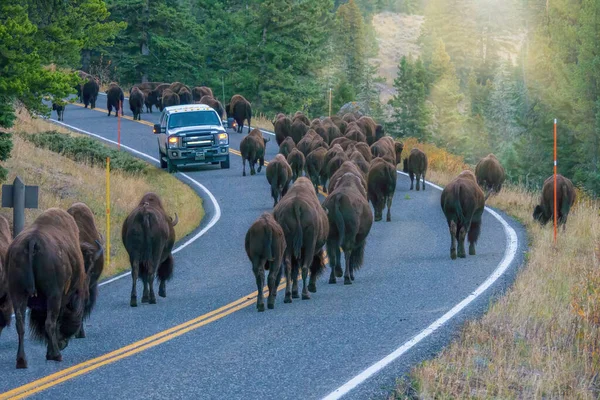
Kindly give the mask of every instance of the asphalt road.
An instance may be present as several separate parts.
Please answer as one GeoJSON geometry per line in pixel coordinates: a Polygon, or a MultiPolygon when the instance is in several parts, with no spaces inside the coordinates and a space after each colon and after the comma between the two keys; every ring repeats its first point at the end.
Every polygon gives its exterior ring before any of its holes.
{"type": "MultiPolygon", "coordinates": [[[[167,287],[168,298],[158,298],[156,305],[141,304],[136,309],[129,306],[131,278],[127,276],[102,286],[95,310],[86,325],[87,339],[73,339],[63,353],[63,363],[46,362],[44,345],[27,341],[28,370],[14,370],[17,341],[15,327],[5,330],[0,340],[0,398],[5,398],[2,393],[51,375],[45,382],[30,384],[24,394],[46,399],[78,398],[95,399],[119,398],[282,399],[321,399],[413,338],[476,290],[497,268],[505,256],[507,238],[504,226],[488,212],[484,213],[482,233],[476,256],[452,262],[449,256],[449,233],[439,205],[440,191],[430,186],[423,192],[409,192],[409,179],[399,174],[391,221],[374,223],[367,244],[365,262],[352,286],[327,284],[329,270],[318,282],[318,290],[309,301],[296,300],[291,304],[283,304],[283,292],[279,292],[274,310],[256,313],[255,300],[244,301],[257,287],[244,250],[244,237],[249,226],[262,213],[272,210],[272,201],[264,170],[255,176],[242,177],[241,158],[232,154],[230,170],[211,165],[183,171],[210,191],[218,203],[216,208],[202,189],[192,186],[204,199],[206,217],[194,235],[221,214],[219,219],[207,232],[175,255],[175,275],[167,287]],[[136,342],[198,317],[203,316],[187,328],[178,327],[169,335],[142,343],[136,342]],[[204,315],[234,302],[231,308],[204,315]],[[101,360],[93,360],[116,350],[101,360]]],[[[416,363],[432,356],[449,342],[465,319],[481,315],[493,297],[502,292],[512,281],[523,258],[526,240],[522,226],[503,215],[518,236],[516,254],[506,273],[460,313],[343,397],[350,399],[383,398],[394,388],[395,378],[407,372],[416,363]]],[[[104,113],[70,105],[65,112],[64,123],[111,140],[117,140],[117,118],[107,117],[104,113]]],[[[121,144],[157,158],[157,145],[150,126],[122,119],[121,144]]],[[[267,145],[267,160],[278,152],[274,137],[267,145]]],[[[231,149],[238,149],[242,134],[230,133],[231,149]]],[[[158,122],[159,113],[142,114],[143,121],[158,122]]],[[[99,96],[98,107],[105,108],[105,97],[99,96]]],[[[131,115],[126,102],[125,113],[131,115]]]]}

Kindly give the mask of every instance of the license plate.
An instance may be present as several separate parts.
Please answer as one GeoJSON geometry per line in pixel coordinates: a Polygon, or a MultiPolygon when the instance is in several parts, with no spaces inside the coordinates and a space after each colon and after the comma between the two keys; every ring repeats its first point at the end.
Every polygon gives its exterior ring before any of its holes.
{"type": "Polygon", "coordinates": [[[203,152],[197,152],[195,156],[195,160],[199,161],[201,160],[205,160],[205,153],[203,152]]]}

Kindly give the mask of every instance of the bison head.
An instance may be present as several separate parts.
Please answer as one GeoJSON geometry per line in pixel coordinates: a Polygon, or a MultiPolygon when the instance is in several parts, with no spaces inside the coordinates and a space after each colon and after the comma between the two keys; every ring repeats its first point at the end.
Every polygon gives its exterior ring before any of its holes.
{"type": "Polygon", "coordinates": [[[87,274],[91,267],[99,258],[103,254],[104,250],[102,245],[100,241],[96,240],[94,245],[87,242],[83,242],[80,244],[81,250],[84,260],[85,270],[87,274]]]}
{"type": "Polygon", "coordinates": [[[537,205],[534,210],[533,215],[534,220],[538,221],[543,226],[547,224],[549,220],[549,219],[545,214],[543,209],[541,205],[537,205]]]}
{"type": "Polygon", "coordinates": [[[399,164],[401,160],[401,154],[403,150],[403,143],[399,142],[395,142],[394,144],[395,148],[396,158],[396,164],[399,164]]]}

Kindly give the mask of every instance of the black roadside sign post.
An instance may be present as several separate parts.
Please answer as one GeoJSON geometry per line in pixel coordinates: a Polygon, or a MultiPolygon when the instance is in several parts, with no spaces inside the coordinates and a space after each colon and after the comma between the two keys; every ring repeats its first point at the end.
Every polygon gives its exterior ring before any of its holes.
{"type": "Polygon", "coordinates": [[[25,219],[25,208],[33,209],[38,208],[38,186],[26,186],[21,179],[17,176],[11,185],[2,185],[2,207],[13,208],[13,237],[15,237],[23,230],[25,219]]]}

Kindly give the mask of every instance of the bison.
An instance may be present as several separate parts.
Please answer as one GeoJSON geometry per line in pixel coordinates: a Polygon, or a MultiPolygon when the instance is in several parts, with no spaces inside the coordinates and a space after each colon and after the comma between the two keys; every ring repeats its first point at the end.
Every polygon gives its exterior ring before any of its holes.
{"type": "Polygon", "coordinates": [[[328,140],[328,144],[331,144],[332,141],[342,136],[340,130],[332,121],[328,122],[326,119],[323,123],[323,126],[325,130],[328,140]]]}
{"type": "Polygon", "coordinates": [[[399,142],[394,141],[391,137],[385,136],[374,143],[371,147],[371,153],[373,157],[380,157],[392,164],[393,164],[394,168],[400,163],[401,159],[401,154],[403,150],[403,144],[399,142]]]}
{"type": "Polygon", "coordinates": [[[468,236],[469,246],[469,255],[476,255],[475,245],[480,234],[482,217],[485,205],[484,193],[478,185],[474,174],[470,171],[463,171],[446,186],[443,191],[441,197],[441,206],[447,221],[451,238],[451,244],[450,255],[453,260],[457,258],[457,252],[456,243],[458,240],[458,257],[465,258],[466,254],[464,246],[465,237],[468,236]]]}
{"type": "Polygon", "coordinates": [[[159,105],[157,98],[152,96],[152,90],[148,89],[145,89],[141,90],[144,96],[144,104],[146,108],[146,112],[148,113],[152,113],[152,106],[156,106],[158,109],[159,105]]]}
{"type": "Polygon", "coordinates": [[[287,161],[290,166],[292,170],[293,177],[291,178],[295,181],[302,176],[302,172],[304,168],[305,164],[305,155],[296,148],[293,148],[289,155],[287,157],[287,161]]]}
{"type": "Polygon", "coordinates": [[[325,186],[327,178],[324,172],[325,162],[325,158],[328,150],[323,147],[318,147],[310,153],[306,158],[305,164],[305,168],[306,176],[310,179],[314,186],[317,193],[319,184],[325,186]]]}
{"type": "Polygon", "coordinates": [[[368,173],[370,166],[370,162],[367,161],[359,150],[354,150],[349,156],[349,160],[353,162],[361,171],[364,175],[366,177],[368,173]]]}
{"type": "Polygon", "coordinates": [[[416,174],[416,190],[419,191],[420,189],[420,181],[422,176],[423,184],[423,190],[425,190],[425,177],[427,170],[428,164],[428,160],[426,154],[420,150],[416,148],[411,150],[409,157],[404,159],[403,164],[403,172],[408,173],[411,181],[410,190],[413,190],[413,184],[416,174]]]}
{"type": "Polygon", "coordinates": [[[228,118],[234,118],[238,126],[237,129],[238,134],[243,132],[243,125],[245,120],[249,121],[248,122],[248,130],[251,130],[251,125],[252,111],[251,104],[243,96],[239,95],[234,95],[231,99],[229,104],[226,105],[226,112],[228,118]]]}
{"type": "Polygon", "coordinates": [[[115,117],[117,117],[120,111],[123,116],[123,110],[124,94],[122,89],[115,83],[111,83],[109,87],[106,92],[107,94],[107,102],[108,116],[110,116],[113,108],[115,109],[115,117]]]}
{"type": "Polygon", "coordinates": [[[327,251],[331,268],[329,283],[336,284],[336,277],[342,277],[340,248],[344,253],[345,258],[344,285],[350,285],[354,279],[354,272],[360,268],[363,263],[366,240],[372,226],[373,214],[368,204],[366,191],[359,176],[351,172],[347,172],[340,177],[335,187],[324,201],[323,206],[327,211],[329,226],[329,233],[327,241],[327,251]]]}
{"type": "Polygon", "coordinates": [[[304,177],[300,177],[293,185],[288,192],[277,205],[273,212],[275,220],[279,223],[284,233],[286,243],[285,258],[291,261],[291,266],[286,263],[286,290],[284,303],[291,303],[293,298],[298,298],[298,271],[301,270],[303,282],[302,299],[306,300],[310,299],[309,291],[315,293],[317,277],[325,270],[323,248],[328,237],[329,227],[327,216],[318,199],[311,181],[304,177]],[[308,274],[310,269],[310,281],[307,288],[308,274]]]}
{"type": "Polygon", "coordinates": [[[295,143],[299,143],[306,134],[308,132],[309,128],[302,120],[294,120],[291,127],[291,136],[295,143]]]}
{"type": "Polygon", "coordinates": [[[478,162],[476,166],[475,173],[478,183],[486,193],[485,198],[487,199],[490,195],[499,193],[502,187],[502,185],[505,179],[505,170],[494,154],[490,154],[478,162]]]}
{"type": "Polygon", "coordinates": [[[57,112],[57,120],[60,121],[64,121],[64,115],[65,105],[61,102],[53,102],[52,105],[52,110],[57,112]]]}
{"type": "Polygon", "coordinates": [[[338,183],[342,176],[348,173],[353,174],[357,176],[364,190],[366,200],[367,183],[366,179],[362,172],[356,164],[349,160],[342,163],[342,164],[330,178],[328,186],[328,193],[333,192],[336,188],[338,183]]]}
{"type": "Polygon", "coordinates": [[[178,222],[177,213],[174,220],[167,215],[158,195],[150,192],[144,195],[137,206],[128,216],[123,223],[121,235],[124,246],[129,256],[132,273],[132,287],[130,301],[130,307],[137,307],[137,281],[139,276],[143,283],[142,303],[157,304],[153,284],[156,277],[159,281],[159,296],[166,297],[166,282],[171,279],[173,273],[174,265],[172,250],[175,240],[175,233],[174,228],[178,222]]]}
{"type": "MultiPolygon", "coordinates": [[[[87,205],[83,203],[74,203],[67,211],[73,218],[78,227],[79,233],[79,243],[84,262],[84,268],[86,273],[89,296],[84,306],[84,319],[88,319],[96,302],[98,291],[98,283],[104,267],[103,247],[101,243],[101,236],[96,227],[93,213],[87,205]]],[[[76,335],[77,338],[85,338],[85,331],[83,322],[79,331],[76,335]]]]}
{"type": "Polygon", "coordinates": [[[183,87],[178,93],[180,100],[180,104],[193,104],[193,100],[192,93],[185,87],[183,87]]]}
{"type": "Polygon", "coordinates": [[[263,137],[261,131],[255,127],[247,136],[243,138],[240,144],[240,148],[243,164],[243,176],[246,176],[246,159],[250,166],[251,175],[256,175],[255,164],[259,162],[258,171],[260,173],[264,164],[264,160],[266,145],[269,139],[263,137]]]}
{"type": "Polygon", "coordinates": [[[205,104],[209,106],[215,110],[221,119],[223,118],[224,110],[223,106],[220,101],[219,101],[211,96],[205,95],[200,99],[199,103],[201,104],[205,104]]]}
{"type": "Polygon", "coordinates": [[[169,89],[166,89],[162,92],[161,104],[162,108],[181,104],[180,103],[180,99],[178,94],[169,89]]]}
{"type": "Polygon", "coordinates": [[[129,98],[129,102],[130,108],[133,114],[133,120],[141,120],[141,115],[145,102],[144,95],[140,89],[134,86],[131,90],[129,98]]]}
{"type": "Polygon", "coordinates": [[[29,324],[31,333],[34,338],[47,343],[46,360],[62,361],[61,351],[67,346],[70,338],[80,330],[84,309],[88,295],[84,263],[79,241],[79,230],[73,217],[65,211],[57,208],[50,208],[41,214],[32,225],[22,231],[9,246],[6,256],[10,296],[13,304],[19,341],[16,363],[17,368],[28,368],[24,348],[24,321],[26,308],[30,307],[29,324]]]}
{"type": "Polygon", "coordinates": [[[361,116],[357,121],[357,123],[362,130],[366,137],[366,142],[369,146],[373,144],[378,139],[376,136],[377,125],[374,120],[370,117],[366,116],[361,116]]]}
{"type": "Polygon", "coordinates": [[[382,158],[376,157],[371,163],[367,177],[368,193],[368,197],[374,207],[375,221],[381,221],[384,207],[387,205],[387,212],[386,221],[391,222],[391,208],[396,186],[396,171],[393,165],[382,158]]]}
{"type": "Polygon", "coordinates": [[[282,266],[286,243],[284,233],[281,227],[270,213],[263,213],[251,226],[248,231],[245,238],[245,247],[246,253],[251,262],[256,281],[258,293],[257,300],[257,311],[262,312],[265,310],[264,305],[264,298],[263,291],[265,270],[269,272],[267,281],[269,293],[268,297],[267,306],[270,310],[274,308],[278,285],[282,275],[283,270],[282,266]]]}
{"type": "Polygon", "coordinates": [[[8,221],[2,216],[0,216],[0,336],[5,326],[10,326],[12,310],[12,305],[9,292],[7,267],[6,260],[6,256],[8,248],[11,242],[11,233],[8,221]]]}
{"type": "Polygon", "coordinates": [[[85,82],[82,86],[81,93],[82,91],[82,99],[85,109],[89,104],[90,109],[94,109],[96,104],[97,97],[99,92],[99,84],[96,78],[90,75],[88,75],[85,82]]]}
{"type": "Polygon", "coordinates": [[[339,144],[342,148],[345,151],[349,146],[353,144],[356,145],[357,143],[355,140],[342,136],[331,141],[330,146],[331,147],[336,146],[334,145],[339,144]]]}
{"type": "Polygon", "coordinates": [[[193,101],[195,102],[199,102],[204,96],[214,97],[213,93],[211,88],[204,86],[200,86],[202,87],[194,87],[192,90],[193,101]]]}
{"type": "Polygon", "coordinates": [[[329,148],[328,144],[324,141],[322,137],[317,134],[313,129],[309,129],[305,136],[298,142],[296,146],[298,150],[302,152],[305,157],[313,150],[319,147],[324,147],[327,149],[329,148]]]}
{"type": "Polygon", "coordinates": [[[296,148],[296,146],[292,138],[290,137],[286,137],[284,141],[280,144],[279,151],[280,154],[287,158],[287,157],[292,150],[292,149],[296,148]]]}
{"type": "Polygon", "coordinates": [[[150,92],[150,97],[152,100],[152,102],[156,104],[161,112],[164,108],[163,101],[163,97],[165,90],[169,89],[170,85],[165,83],[165,84],[158,85],[157,87],[150,92]]]}
{"type": "Polygon", "coordinates": [[[304,125],[309,126],[310,126],[311,123],[309,119],[302,112],[298,111],[297,111],[292,119],[292,123],[299,121],[303,123],[304,125]]]}
{"type": "Polygon", "coordinates": [[[274,124],[274,130],[276,138],[277,144],[281,145],[286,138],[291,137],[292,121],[284,115],[277,119],[274,124]]]}
{"type": "Polygon", "coordinates": [[[274,200],[274,207],[275,207],[280,198],[284,196],[292,179],[292,169],[285,158],[282,154],[278,154],[268,163],[266,170],[266,176],[271,188],[271,194],[274,200]]]}
{"type": "MultiPolygon", "coordinates": [[[[566,227],[567,218],[571,208],[576,200],[576,194],[572,181],[558,173],[556,177],[557,197],[557,222],[559,226],[562,225],[564,231],[566,227]]],[[[533,218],[544,226],[553,219],[554,211],[554,178],[552,176],[545,180],[542,190],[540,204],[535,207],[533,214],[533,218]]]]}
{"type": "Polygon", "coordinates": [[[180,82],[173,82],[175,83],[171,83],[168,88],[175,93],[179,95],[182,90],[182,89],[186,89],[191,95],[191,89],[186,85],[180,82]]]}

